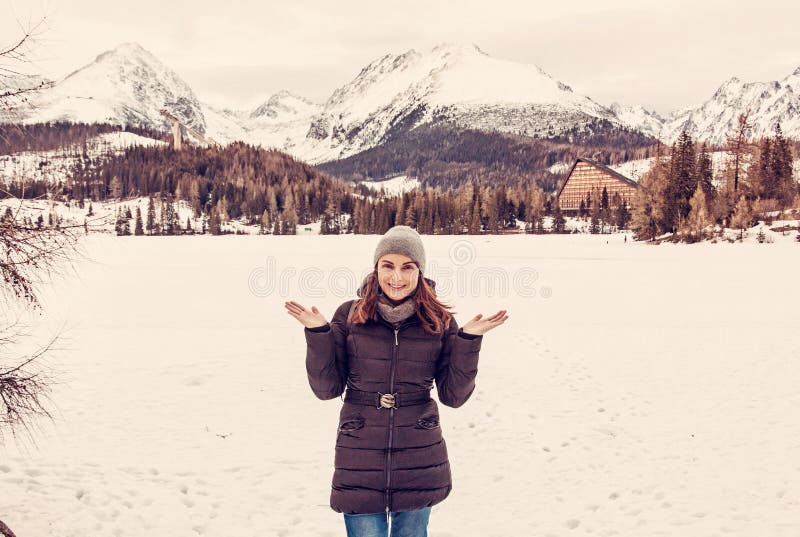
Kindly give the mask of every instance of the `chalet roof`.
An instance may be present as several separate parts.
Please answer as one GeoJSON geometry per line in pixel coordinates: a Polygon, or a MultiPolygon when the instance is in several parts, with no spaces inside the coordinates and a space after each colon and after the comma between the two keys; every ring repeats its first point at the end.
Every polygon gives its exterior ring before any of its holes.
{"type": "Polygon", "coordinates": [[[557,195],[557,199],[561,194],[575,168],[579,162],[584,162],[607,173],[613,177],[622,181],[628,185],[636,188],[640,187],[638,183],[608,167],[588,158],[578,157],[567,175],[567,179],[561,187],[557,195]]]}

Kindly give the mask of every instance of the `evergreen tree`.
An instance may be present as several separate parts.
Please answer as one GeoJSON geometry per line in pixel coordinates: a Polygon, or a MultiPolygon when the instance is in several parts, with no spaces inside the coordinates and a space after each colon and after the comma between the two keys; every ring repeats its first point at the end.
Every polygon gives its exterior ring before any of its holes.
{"type": "Polygon", "coordinates": [[[164,235],[172,235],[172,229],[169,227],[167,218],[168,214],[167,204],[165,200],[162,195],[160,202],[160,209],[159,213],[160,229],[160,233],[164,235]]]}
{"type": "Polygon", "coordinates": [[[272,229],[270,217],[268,209],[264,209],[261,217],[261,221],[260,234],[267,234],[271,233],[272,229]]]}
{"type": "Polygon", "coordinates": [[[143,224],[142,220],[141,211],[138,204],[136,210],[136,215],[134,235],[136,236],[140,236],[144,234],[143,228],[143,224]]]}
{"type": "Polygon", "coordinates": [[[742,173],[742,169],[744,161],[744,157],[748,150],[748,136],[752,126],[749,121],[750,109],[739,115],[736,128],[727,138],[727,142],[728,148],[733,157],[733,192],[737,194],[742,173]]]}
{"type": "Polygon", "coordinates": [[[772,142],[769,137],[765,137],[762,141],[759,149],[758,172],[756,176],[757,179],[754,186],[754,194],[758,197],[766,199],[771,198],[775,198],[779,190],[775,175],[774,175],[772,146],[772,142]]]}
{"type": "Polygon", "coordinates": [[[794,198],[796,191],[795,183],[793,177],[793,157],[789,143],[784,137],[779,122],[775,129],[775,139],[773,147],[772,164],[772,175],[775,179],[776,187],[775,197],[783,201],[784,206],[791,204],[794,198]]]}
{"type": "Polygon", "coordinates": [[[566,221],[560,208],[560,205],[556,202],[555,208],[553,214],[553,220],[552,231],[556,233],[564,233],[566,226],[566,221]]]}
{"type": "Polygon", "coordinates": [[[737,203],[732,216],[731,219],[730,227],[734,229],[744,230],[750,227],[753,221],[753,214],[750,202],[743,194],[737,203]]]}
{"type": "Polygon", "coordinates": [[[662,154],[659,145],[653,166],[639,181],[640,187],[637,191],[631,223],[631,227],[637,240],[651,240],[664,231],[664,216],[666,209],[665,202],[668,177],[670,172],[670,165],[668,161],[662,154]]]}
{"type": "Polygon", "coordinates": [[[481,234],[481,225],[480,202],[479,197],[476,196],[473,201],[471,213],[470,222],[468,228],[468,233],[474,235],[481,234]]]}
{"type": "Polygon", "coordinates": [[[713,219],[710,208],[715,201],[717,193],[713,181],[713,174],[712,161],[704,142],[701,147],[697,162],[696,171],[696,179],[703,190],[708,211],[709,218],[713,219]]]}
{"type": "Polygon", "coordinates": [[[292,196],[291,195],[287,197],[287,205],[284,209],[283,214],[283,225],[281,234],[286,235],[296,235],[297,230],[297,226],[299,222],[297,214],[293,204],[292,196]]]}
{"type": "Polygon", "coordinates": [[[220,235],[222,232],[221,223],[221,218],[216,206],[211,210],[211,213],[209,219],[209,233],[213,235],[220,235]]]}
{"type": "Polygon", "coordinates": [[[664,226],[669,230],[674,230],[680,221],[684,220],[688,215],[691,208],[689,201],[693,195],[698,181],[695,176],[696,168],[696,161],[694,143],[687,132],[683,131],[673,149],[671,159],[671,171],[665,197],[666,210],[664,226]]]}
{"type": "Polygon", "coordinates": [[[150,195],[147,212],[146,229],[148,235],[156,235],[160,234],[156,223],[154,203],[154,199],[150,195]]]}
{"type": "Polygon", "coordinates": [[[701,240],[704,238],[706,228],[712,223],[708,212],[704,189],[701,184],[698,184],[694,194],[690,201],[691,209],[684,229],[680,231],[688,235],[690,241],[701,240]]]}

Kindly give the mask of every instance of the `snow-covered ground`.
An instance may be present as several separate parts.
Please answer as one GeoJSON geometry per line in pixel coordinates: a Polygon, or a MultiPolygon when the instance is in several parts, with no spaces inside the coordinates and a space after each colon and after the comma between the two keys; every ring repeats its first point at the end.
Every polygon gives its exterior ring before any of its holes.
{"type": "MultiPolygon", "coordinates": [[[[133,218],[128,221],[130,233],[134,233],[137,206],[145,223],[149,202],[148,196],[90,203],[87,198],[82,209],[75,199],[65,203],[42,199],[21,201],[14,199],[0,199],[0,211],[5,212],[6,207],[10,207],[20,222],[26,217],[35,224],[40,215],[45,224],[50,223],[50,214],[57,216],[62,227],[72,226],[85,227],[88,233],[115,233],[116,214],[130,210],[133,218]],[[90,204],[92,215],[88,215],[90,204]]],[[[797,233],[783,228],[797,229],[800,224],[800,209],[790,209],[779,215],[779,211],[772,211],[773,222],[768,226],[762,219],[742,235],[738,229],[721,229],[717,226],[713,229],[714,233],[721,231],[724,237],[746,242],[757,242],[758,231],[763,231],[767,242],[792,242],[797,233]]],[[[191,233],[201,233],[204,228],[208,231],[209,223],[207,215],[195,216],[192,208],[186,201],[180,200],[174,206],[178,216],[178,223],[182,233],[191,228],[191,233]]],[[[260,225],[253,225],[240,219],[226,221],[221,225],[223,232],[228,233],[257,235],[261,233],[260,225]]],[[[565,229],[567,233],[591,233],[591,217],[565,217],[565,229]]],[[[396,178],[376,184],[393,182],[389,188],[384,187],[382,195],[398,195],[406,188],[413,187],[415,179],[396,178]]],[[[297,235],[318,235],[322,224],[318,221],[297,225],[297,235]]],[[[160,224],[161,212],[161,201],[154,198],[155,221],[160,224]]],[[[552,230],[553,216],[543,217],[543,226],[546,231],[552,230]]],[[[525,233],[525,223],[517,220],[518,233],[525,233]]],[[[620,233],[607,224],[603,230],[604,233],[620,233]]],[[[372,188],[376,192],[381,193],[381,188],[372,188]]],[[[350,215],[344,214],[345,223],[350,215]]],[[[614,240],[607,236],[606,240],[614,240]]]]}
{"type": "MultiPolygon", "coordinates": [[[[633,160],[617,165],[610,167],[615,171],[637,182],[648,172],[655,162],[655,157],[633,160]]],[[[715,151],[710,153],[712,168],[712,173],[715,178],[714,182],[719,185],[722,175],[726,168],[732,166],[732,154],[726,151],[715,151]]],[[[796,181],[800,181],[800,159],[793,160],[793,175],[796,181]]],[[[746,170],[750,163],[748,158],[742,165],[746,170]]]]}
{"type": "Polygon", "coordinates": [[[421,184],[417,178],[402,175],[381,181],[363,181],[360,183],[379,194],[383,189],[383,194],[387,196],[398,196],[406,192],[420,188],[421,184]]]}
{"type": "MultiPolygon", "coordinates": [[[[507,307],[511,320],[484,338],[477,391],[463,408],[440,407],[455,480],[452,495],[432,510],[431,537],[532,535],[796,537],[800,523],[800,368],[800,317],[796,314],[800,244],[793,242],[648,246],[617,235],[425,237],[429,268],[444,299],[455,306],[458,320],[507,307]]],[[[58,382],[54,387],[55,423],[38,421],[37,446],[8,439],[0,452],[0,516],[20,537],[182,536],[344,536],[342,518],[327,507],[339,402],[316,400],[307,386],[302,328],[282,310],[287,297],[318,306],[329,318],[337,305],[349,297],[370,261],[377,236],[119,237],[90,233],[74,270],[43,290],[44,315],[26,321],[36,325],[29,346],[60,330],[62,337],[46,364],[58,382]]]]}
{"type": "Polygon", "coordinates": [[[7,184],[11,179],[18,180],[23,177],[26,181],[38,181],[45,180],[55,183],[66,180],[79,161],[83,160],[84,152],[88,159],[95,159],[110,155],[120,155],[126,148],[134,146],[145,146],[164,145],[164,142],[158,141],[129,132],[119,131],[99,135],[88,140],[85,145],[75,145],[50,151],[29,151],[0,156],[0,185],[7,184]]]}

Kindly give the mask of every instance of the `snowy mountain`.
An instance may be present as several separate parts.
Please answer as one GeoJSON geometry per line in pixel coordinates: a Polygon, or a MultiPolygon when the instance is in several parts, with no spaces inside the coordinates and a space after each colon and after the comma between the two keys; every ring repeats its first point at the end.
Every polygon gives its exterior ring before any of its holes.
{"type": "Polygon", "coordinates": [[[620,124],[613,112],[561,83],[536,66],[493,58],[474,45],[443,44],[423,53],[413,50],[400,54],[388,54],[370,63],[351,81],[335,91],[323,106],[282,90],[251,111],[224,110],[200,103],[190,87],[156,58],[137,44],[123,44],[58,82],[53,89],[42,93],[34,110],[27,111],[25,122],[61,120],[124,123],[163,129],[169,126],[159,112],[164,106],[195,129],[222,143],[237,140],[281,149],[313,163],[342,158],[380,144],[393,136],[422,124],[447,122],[457,127],[548,137],[604,120],[614,125],[620,124]]]}
{"type": "Polygon", "coordinates": [[[302,97],[284,90],[273,95],[249,114],[249,119],[259,120],[264,122],[281,123],[289,123],[296,120],[307,118],[319,112],[321,107],[302,97]]]}
{"type": "Polygon", "coordinates": [[[32,108],[25,112],[24,121],[28,123],[60,120],[86,123],[99,122],[126,124],[155,129],[169,129],[169,122],[159,113],[164,107],[198,132],[205,133],[206,126],[202,107],[192,89],[173,71],[161,63],[156,57],[136,43],[125,43],[98,56],[94,62],[75,71],[56,83],[53,88],[40,94],[32,108]]]}
{"type": "Polygon", "coordinates": [[[656,112],[647,110],[641,106],[623,106],[617,103],[613,103],[609,108],[615,115],[621,124],[631,129],[639,131],[655,138],[658,137],[663,127],[664,119],[656,112]]]}
{"type": "Polygon", "coordinates": [[[490,57],[474,45],[442,44],[425,53],[412,50],[399,55],[388,54],[367,65],[352,81],[335,91],[319,114],[314,117],[306,135],[293,149],[297,154],[313,162],[342,158],[375,146],[397,134],[422,124],[446,121],[460,127],[531,135],[552,136],[573,128],[587,126],[599,120],[619,123],[611,111],[588,98],[574,93],[570,87],[556,80],[538,67],[490,57]]]}
{"type": "Polygon", "coordinates": [[[580,95],[536,66],[491,57],[474,45],[442,44],[427,51],[411,50],[401,54],[388,54],[368,64],[350,82],[335,90],[323,105],[285,91],[276,93],[252,110],[221,109],[200,102],[190,87],[173,71],[136,43],[125,43],[98,56],[94,62],[75,71],[39,95],[28,109],[0,112],[0,121],[21,122],[68,121],[125,123],[162,130],[170,127],[159,111],[166,108],[196,130],[222,143],[238,140],[282,150],[313,164],[341,159],[383,144],[418,126],[445,123],[456,128],[550,137],[575,129],[588,131],[598,124],[634,130],[670,143],[685,129],[701,141],[722,143],[742,110],[751,109],[752,136],[771,134],[779,120],[786,136],[800,138],[800,68],[781,81],[744,83],[734,77],[721,86],[709,100],[697,108],[687,108],[663,117],[640,106],[601,105],[586,96],[580,95]]]}
{"type": "Polygon", "coordinates": [[[667,142],[676,139],[684,129],[694,137],[702,141],[718,144],[724,143],[726,135],[735,128],[739,115],[746,110],[750,110],[750,121],[753,126],[751,136],[755,138],[774,134],[775,125],[779,122],[786,137],[800,138],[800,67],[791,74],[779,81],[765,82],[744,82],[734,77],[723,83],[710,99],[697,108],[686,110],[673,114],[665,123],[660,137],[667,142]]]}
{"type": "Polygon", "coordinates": [[[284,90],[272,95],[263,103],[251,111],[220,109],[204,103],[205,114],[209,134],[217,141],[228,142],[239,140],[266,147],[273,147],[286,152],[292,152],[298,141],[303,139],[308,131],[311,120],[321,110],[322,106],[284,90]]]}

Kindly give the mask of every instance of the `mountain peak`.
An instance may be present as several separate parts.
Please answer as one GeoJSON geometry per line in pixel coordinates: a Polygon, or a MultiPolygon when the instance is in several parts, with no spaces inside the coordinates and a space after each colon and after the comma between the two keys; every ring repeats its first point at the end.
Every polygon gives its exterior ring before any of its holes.
{"type": "Polygon", "coordinates": [[[148,52],[137,42],[123,42],[116,46],[112,51],[123,52],[148,52]]]}
{"type": "Polygon", "coordinates": [[[287,90],[281,90],[270,96],[265,102],[260,105],[249,114],[250,118],[266,118],[274,120],[285,120],[295,117],[303,117],[317,111],[320,106],[301,96],[295,94],[287,90]]]}
{"type": "Polygon", "coordinates": [[[474,54],[476,53],[485,56],[490,56],[477,45],[473,43],[453,42],[441,42],[432,49],[432,52],[437,53],[461,53],[474,54]]]}
{"type": "Polygon", "coordinates": [[[144,55],[155,60],[155,56],[136,42],[124,42],[111,49],[104,52],[98,55],[95,60],[96,63],[105,60],[116,57],[121,57],[140,56],[144,55]]]}

